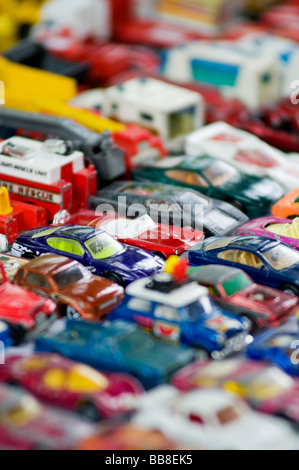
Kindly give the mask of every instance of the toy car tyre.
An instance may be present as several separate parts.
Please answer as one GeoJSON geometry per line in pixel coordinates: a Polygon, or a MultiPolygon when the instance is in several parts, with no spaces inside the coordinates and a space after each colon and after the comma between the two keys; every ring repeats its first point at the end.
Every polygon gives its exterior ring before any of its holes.
{"type": "Polygon", "coordinates": [[[97,422],[101,420],[101,416],[100,413],[94,404],[95,403],[89,402],[84,402],[79,406],[78,410],[79,414],[88,420],[88,421],[97,422]]]}

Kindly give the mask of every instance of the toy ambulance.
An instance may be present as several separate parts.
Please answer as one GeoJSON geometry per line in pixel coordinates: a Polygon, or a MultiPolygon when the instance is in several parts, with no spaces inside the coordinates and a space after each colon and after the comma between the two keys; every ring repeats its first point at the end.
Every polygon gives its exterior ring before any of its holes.
{"type": "Polygon", "coordinates": [[[243,51],[234,42],[216,41],[194,41],[185,46],[171,49],[165,53],[161,71],[164,78],[179,84],[199,82],[215,87],[227,98],[237,98],[249,108],[256,109],[275,102],[280,98],[280,70],[273,56],[260,56],[253,51],[243,51]]]}
{"type": "Polygon", "coordinates": [[[183,141],[186,136],[203,125],[204,115],[204,105],[202,96],[198,93],[151,78],[136,78],[127,81],[120,85],[114,86],[107,89],[104,95],[103,104],[103,114],[110,117],[126,123],[134,123],[146,128],[159,135],[166,146],[183,141]]]}
{"type": "Polygon", "coordinates": [[[97,188],[97,174],[92,164],[85,168],[84,155],[81,151],[73,151],[71,142],[60,140],[48,140],[43,143],[20,137],[13,137],[0,143],[0,185],[7,188],[13,200],[33,203],[45,208],[47,212],[48,219],[52,220],[57,211],[65,209],[71,211],[75,208],[86,207],[89,197],[95,193],[97,188]]]}

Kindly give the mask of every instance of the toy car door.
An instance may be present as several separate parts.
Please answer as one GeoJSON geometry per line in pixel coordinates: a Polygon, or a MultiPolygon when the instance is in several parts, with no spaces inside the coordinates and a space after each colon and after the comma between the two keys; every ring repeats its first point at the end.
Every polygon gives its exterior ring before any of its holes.
{"type": "Polygon", "coordinates": [[[180,317],[179,310],[170,306],[164,305],[157,305],[154,310],[153,334],[157,337],[162,339],[168,341],[176,343],[180,341],[181,333],[181,329],[180,324],[181,320],[180,317]]]}

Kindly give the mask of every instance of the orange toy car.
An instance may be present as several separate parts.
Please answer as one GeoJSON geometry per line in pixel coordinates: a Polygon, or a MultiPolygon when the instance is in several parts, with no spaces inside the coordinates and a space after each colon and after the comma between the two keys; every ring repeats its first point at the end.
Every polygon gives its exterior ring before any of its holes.
{"type": "Polygon", "coordinates": [[[281,199],[273,206],[272,210],[272,214],[277,217],[281,217],[291,219],[293,219],[299,216],[299,188],[294,190],[285,196],[281,199]]]}

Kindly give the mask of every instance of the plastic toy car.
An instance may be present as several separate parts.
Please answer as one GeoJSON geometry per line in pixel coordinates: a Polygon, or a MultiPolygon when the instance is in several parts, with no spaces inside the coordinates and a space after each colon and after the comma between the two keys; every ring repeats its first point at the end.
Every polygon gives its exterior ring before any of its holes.
{"type": "Polygon", "coordinates": [[[137,398],[143,391],[142,386],[132,377],[122,374],[102,374],[85,365],[77,363],[58,355],[36,354],[29,357],[8,357],[5,364],[0,369],[0,382],[13,383],[24,388],[39,399],[56,406],[80,413],[84,417],[92,421],[108,418],[130,411],[136,406],[137,398]]]}
{"type": "Polygon", "coordinates": [[[124,302],[111,313],[111,318],[119,318],[136,323],[140,326],[151,332],[157,337],[174,343],[179,342],[195,347],[204,352],[205,358],[208,354],[215,359],[222,359],[228,355],[245,348],[251,338],[248,333],[252,324],[244,317],[237,317],[222,310],[212,302],[208,295],[208,290],[192,282],[185,280],[179,282],[167,273],[163,273],[152,278],[136,281],[127,288],[124,302]]]}
{"type": "Polygon", "coordinates": [[[94,211],[82,210],[75,214],[67,216],[62,211],[61,216],[62,221],[59,220],[59,213],[55,217],[55,224],[61,223],[86,225],[95,227],[104,231],[122,243],[140,248],[166,259],[173,255],[180,255],[186,251],[204,238],[204,233],[201,231],[195,231],[162,224],[156,224],[150,216],[146,214],[134,220],[116,216],[111,214],[99,216],[94,211]]]}
{"type": "Polygon", "coordinates": [[[20,286],[37,292],[55,301],[58,306],[60,316],[66,316],[71,319],[83,319],[91,321],[96,321],[103,320],[110,311],[121,302],[124,296],[124,289],[120,286],[106,279],[93,275],[77,261],[57,255],[45,255],[29,262],[22,268],[20,268],[14,279],[14,283],[20,286]]]}
{"type": "Polygon", "coordinates": [[[117,426],[112,425],[105,429],[97,436],[84,440],[78,445],[77,450],[125,450],[166,450],[174,450],[178,448],[173,442],[165,437],[160,431],[154,430],[146,430],[130,423],[128,424],[124,424],[117,426]]]}
{"type": "Polygon", "coordinates": [[[287,423],[275,417],[263,415],[252,410],[237,396],[221,390],[194,390],[187,393],[183,393],[170,386],[158,387],[147,394],[141,402],[140,408],[133,422],[146,429],[157,429],[163,432],[167,437],[184,446],[201,446],[206,449],[215,450],[224,450],[283,449],[292,449],[295,445],[295,433],[287,423]]]}
{"type": "Polygon", "coordinates": [[[66,411],[58,411],[54,407],[44,406],[39,403],[33,396],[16,387],[0,384],[0,448],[3,450],[71,450],[75,448],[81,440],[97,434],[96,426],[66,411]]]}
{"type": "Polygon", "coordinates": [[[266,217],[251,221],[235,230],[236,235],[246,236],[251,235],[261,236],[280,241],[297,250],[299,250],[299,217],[294,220],[274,217],[266,217]]]}
{"type": "Polygon", "coordinates": [[[4,321],[10,326],[13,338],[15,343],[19,343],[27,333],[35,331],[36,334],[46,328],[56,317],[56,305],[51,299],[45,299],[34,293],[15,285],[8,281],[4,267],[0,262],[0,320],[4,321]]]}
{"type": "MultiPolygon", "coordinates": [[[[180,188],[176,186],[155,183],[117,182],[100,191],[89,199],[89,207],[94,210],[101,212],[102,205],[108,205],[119,213],[130,216],[129,209],[133,204],[138,204],[139,212],[142,204],[144,210],[139,215],[149,214],[156,223],[165,223],[165,219],[169,225],[197,228],[204,231],[206,236],[217,235],[227,235],[240,225],[248,221],[248,217],[235,207],[225,202],[210,198],[196,191],[180,188]]],[[[134,217],[139,214],[135,213],[134,217]]]]}
{"type": "Polygon", "coordinates": [[[234,167],[223,161],[208,157],[186,157],[172,157],[162,159],[151,166],[141,167],[133,171],[133,179],[140,181],[156,181],[167,184],[173,184],[195,190],[199,190],[207,196],[221,199],[238,204],[247,215],[252,218],[265,215],[270,208],[284,193],[281,187],[273,181],[269,179],[246,175],[240,172],[234,167]]]}
{"type": "Polygon", "coordinates": [[[254,361],[239,359],[235,360],[227,360],[219,362],[198,362],[178,372],[173,379],[173,384],[181,390],[186,391],[193,390],[199,388],[210,388],[221,387],[239,395],[246,399],[252,407],[264,413],[276,415],[284,418],[298,426],[299,422],[298,400],[299,384],[299,380],[291,377],[277,367],[261,361],[254,361]]]}
{"type": "Polygon", "coordinates": [[[290,375],[299,376],[299,363],[297,351],[299,344],[299,336],[297,332],[281,331],[268,331],[258,336],[246,351],[248,357],[255,360],[263,360],[275,363],[277,365],[290,375]]]}
{"type": "Polygon", "coordinates": [[[253,325],[253,332],[257,329],[265,329],[271,327],[277,327],[284,323],[287,319],[296,313],[299,307],[297,298],[293,296],[274,289],[255,284],[242,270],[225,266],[215,265],[208,265],[197,268],[190,268],[188,274],[190,280],[195,281],[208,288],[210,294],[220,307],[237,315],[241,314],[247,316],[253,325]]]}
{"type": "Polygon", "coordinates": [[[279,289],[291,294],[299,296],[299,252],[276,240],[271,240],[265,237],[249,236],[245,237],[215,237],[211,238],[189,250],[189,262],[193,266],[212,264],[219,264],[243,269],[256,283],[279,289]]]}
{"type": "Polygon", "coordinates": [[[19,236],[13,245],[12,254],[19,257],[34,258],[43,254],[50,253],[64,255],[78,261],[89,269],[93,273],[108,278],[108,279],[121,285],[128,285],[129,283],[142,277],[146,277],[160,271],[164,264],[161,258],[136,248],[123,245],[106,233],[93,227],[65,225],[60,227],[46,227],[26,232],[19,236]]]}
{"type": "Polygon", "coordinates": [[[279,200],[272,208],[272,212],[273,216],[277,217],[281,217],[285,218],[292,219],[299,217],[299,189],[295,189],[295,190],[291,192],[279,200]]]}
{"type": "Polygon", "coordinates": [[[234,166],[245,174],[274,179],[286,192],[299,187],[299,174],[295,169],[299,163],[299,159],[298,155],[287,155],[273,147],[270,146],[254,135],[231,126],[223,122],[216,122],[197,131],[189,135],[187,139],[185,149],[187,154],[195,157],[199,155],[208,155],[212,157],[221,159],[234,166]]]}
{"type": "Polygon", "coordinates": [[[96,325],[84,322],[68,321],[65,330],[57,334],[49,333],[36,339],[36,350],[44,352],[57,352],[71,359],[85,363],[100,370],[123,372],[131,374],[138,378],[146,388],[153,387],[166,381],[176,371],[194,360],[196,356],[196,350],[183,346],[176,346],[163,343],[151,337],[135,325],[120,320],[96,325]]]}

